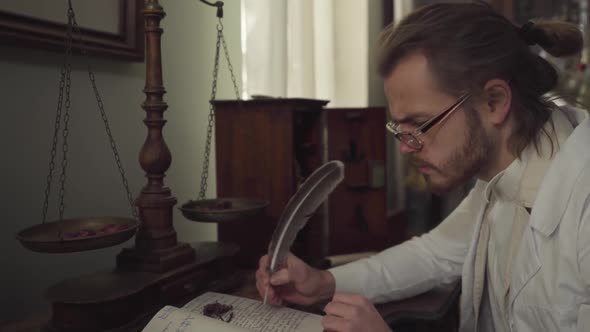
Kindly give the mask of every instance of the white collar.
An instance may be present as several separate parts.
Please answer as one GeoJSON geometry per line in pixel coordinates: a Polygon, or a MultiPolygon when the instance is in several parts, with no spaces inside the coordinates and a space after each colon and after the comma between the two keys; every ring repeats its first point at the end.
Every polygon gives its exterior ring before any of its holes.
{"type": "Polygon", "coordinates": [[[485,202],[489,203],[492,192],[498,200],[513,202],[524,207],[531,208],[534,204],[539,188],[552,161],[557,154],[561,145],[565,144],[573,129],[572,123],[568,119],[564,112],[557,110],[552,113],[551,119],[553,123],[553,127],[549,121],[544,127],[545,132],[552,136],[553,142],[553,152],[551,142],[546,135],[541,134],[540,143],[540,153],[538,153],[534,145],[530,144],[522,153],[520,159],[516,159],[505,169],[497,174],[488,182],[482,181],[484,186],[482,194],[485,202]]]}

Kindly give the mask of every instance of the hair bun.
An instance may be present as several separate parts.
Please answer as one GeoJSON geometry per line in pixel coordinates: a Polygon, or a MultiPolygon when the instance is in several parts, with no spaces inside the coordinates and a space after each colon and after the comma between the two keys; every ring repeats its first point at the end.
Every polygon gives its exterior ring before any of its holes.
{"type": "Polygon", "coordinates": [[[571,23],[548,20],[540,20],[535,22],[530,21],[521,26],[518,30],[520,38],[528,45],[538,45],[550,54],[557,57],[574,55],[580,52],[583,46],[583,37],[581,32],[577,26],[571,23]]]}
{"type": "Polygon", "coordinates": [[[544,47],[549,47],[549,48],[553,47],[553,41],[546,36],[543,30],[536,28],[535,23],[531,21],[529,21],[522,25],[519,30],[519,34],[521,38],[530,46],[537,45],[544,47]]]}
{"type": "Polygon", "coordinates": [[[518,32],[520,37],[524,41],[529,45],[535,45],[536,43],[534,40],[531,32],[534,26],[534,22],[530,21],[526,22],[528,23],[523,24],[520,28],[518,32]]]}

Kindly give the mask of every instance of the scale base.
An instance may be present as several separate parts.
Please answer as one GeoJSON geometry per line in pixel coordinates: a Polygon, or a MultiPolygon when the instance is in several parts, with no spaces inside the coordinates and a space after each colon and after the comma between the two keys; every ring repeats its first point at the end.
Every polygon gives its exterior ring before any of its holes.
{"type": "Polygon", "coordinates": [[[240,286],[244,274],[233,265],[233,257],[237,251],[237,246],[232,244],[210,242],[193,244],[197,259],[191,263],[163,273],[132,271],[117,269],[90,274],[58,283],[47,290],[47,296],[52,304],[52,317],[43,329],[42,332],[108,332],[141,331],[156,312],[166,305],[181,306],[196,296],[206,291],[214,291],[227,292],[240,286]]]}
{"type": "Polygon", "coordinates": [[[152,253],[144,253],[134,248],[124,248],[120,254],[116,257],[117,267],[123,269],[129,269],[137,271],[147,271],[161,273],[175,269],[177,267],[181,267],[194,262],[196,256],[195,251],[188,243],[179,243],[175,246],[168,249],[156,251],[152,253]]]}

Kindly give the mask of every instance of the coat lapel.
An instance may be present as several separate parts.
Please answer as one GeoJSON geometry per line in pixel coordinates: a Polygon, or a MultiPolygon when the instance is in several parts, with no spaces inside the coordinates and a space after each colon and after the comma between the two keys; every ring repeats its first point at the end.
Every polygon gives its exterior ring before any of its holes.
{"type": "Polygon", "coordinates": [[[475,255],[474,264],[473,289],[473,303],[476,325],[478,320],[483,292],[485,283],[485,277],[488,253],[487,251],[490,233],[490,228],[488,223],[482,219],[479,235],[479,238],[476,247],[477,247],[475,255]]]}
{"type": "MultiPolygon", "coordinates": [[[[511,308],[516,297],[533,276],[540,270],[542,264],[538,252],[535,240],[535,230],[528,225],[525,230],[518,250],[513,260],[512,271],[510,280],[510,290],[508,294],[508,300],[509,308],[511,308]]],[[[524,216],[524,211],[519,211],[515,216],[515,222],[519,222],[518,218],[528,218],[528,216],[524,216]]]]}
{"type": "MultiPolygon", "coordinates": [[[[472,238],[468,252],[463,266],[462,279],[461,310],[461,331],[471,331],[475,330],[476,324],[476,313],[479,312],[479,303],[476,304],[474,294],[476,257],[478,244],[478,240],[480,236],[483,217],[485,212],[485,205],[482,199],[482,205],[478,210],[478,214],[475,221],[474,234],[472,238]]],[[[484,183],[477,181],[475,186],[479,194],[483,195],[483,191],[484,183]]]]}

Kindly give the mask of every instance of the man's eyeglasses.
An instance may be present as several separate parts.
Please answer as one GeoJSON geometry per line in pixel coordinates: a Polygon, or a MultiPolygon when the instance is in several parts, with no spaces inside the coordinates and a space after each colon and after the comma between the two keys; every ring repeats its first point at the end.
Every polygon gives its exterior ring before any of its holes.
{"type": "Polygon", "coordinates": [[[425,134],[427,131],[440,124],[466,101],[470,96],[469,92],[461,96],[456,103],[449,108],[438,115],[430,119],[412,131],[402,131],[401,124],[398,122],[392,120],[387,122],[386,126],[387,130],[394,134],[396,138],[413,149],[417,150],[421,150],[423,146],[423,142],[420,140],[420,136],[425,134]]]}

